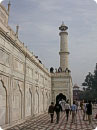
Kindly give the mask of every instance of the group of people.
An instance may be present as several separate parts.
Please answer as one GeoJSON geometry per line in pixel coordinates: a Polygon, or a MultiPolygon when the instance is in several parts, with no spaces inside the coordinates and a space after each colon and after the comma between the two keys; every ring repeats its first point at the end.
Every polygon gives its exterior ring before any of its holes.
{"type": "MultiPolygon", "coordinates": [[[[77,100],[72,102],[74,103],[70,106],[69,101],[66,101],[66,102],[62,100],[63,101],[57,101],[55,105],[54,106],[54,102],[51,102],[51,105],[49,106],[48,113],[50,114],[51,118],[51,123],[53,123],[54,112],[56,112],[56,123],[59,123],[60,115],[60,113],[61,111],[66,113],[66,119],[68,122],[69,116],[71,113],[72,115],[72,123],[75,123],[77,118],[76,119],[76,115],[78,110],[79,105],[77,100]]],[[[91,124],[92,120],[92,104],[90,100],[88,103],[84,102],[86,103],[82,103],[82,105],[81,109],[83,112],[83,120],[85,120],[85,119],[89,121],[89,124],[91,124]]]]}
{"type": "Polygon", "coordinates": [[[83,112],[83,120],[88,120],[90,125],[92,121],[92,105],[91,101],[88,102],[86,101],[83,102],[79,105],[81,105],[81,109],[83,112]]]}
{"type": "Polygon", "coordinates": [[[58,103],[60,102],[56,102],[56,103],[55,107],[53,102],[52,101],[50,107],[49,105],[48,113],[50,114],[51,118],[51,123],[53,123],[54,112],[55,110],[57,118],[56,123],[60,122],[59,121],[60,115],[60,111],[62,111],[62,108],[60,104],[58,103]]]}
{"type": "Polygon", "coordinates": [[[77,110],[77,106],[74,101],[73,103],[74,104],[70,106],[69,102],[67,100],[66,102],[62,100],[62,101],[59,102],[58,100],[54,106],[54,104],[52,101],[50,107],[49,105],[48,113],[50,114],[51,118],[51,123],[53,123],[54,112],[56,112],[56,123],[59,123],[60,115],[60,113],[61,111],[66,112],[66,117],[68,122],[69,114],[71,114],[72,111],[72,122],[75,122],[76,114],[77,110]]]}

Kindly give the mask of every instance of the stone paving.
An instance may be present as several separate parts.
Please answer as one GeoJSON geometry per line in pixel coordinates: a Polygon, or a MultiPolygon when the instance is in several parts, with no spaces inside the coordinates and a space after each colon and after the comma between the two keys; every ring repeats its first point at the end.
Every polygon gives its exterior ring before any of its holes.
{"type": "Polygon", "coordinates": [[[71,117],[73,116],[70,115],[68,123],[66,120],[66,117],[64,113],[63,111],[60,116],[60,120],[59,124],[56,124],[56,116],[54,116],[54,123],[50,123],[50,117],[47,113],[39,116],[37,117],[31,118],[23,123],[17,125],[11,128],[7,129],[8,130],[94,130],[97,126],[97,119],[95,119],[95,115],[97,112],[97,105],[93,110],[92,123],[90,126],[88,121],[83,121],[83,114],[81,110],[78,110],[77,115],[77,119],[76,123],[72,123],[71,121],[71,117]]]}

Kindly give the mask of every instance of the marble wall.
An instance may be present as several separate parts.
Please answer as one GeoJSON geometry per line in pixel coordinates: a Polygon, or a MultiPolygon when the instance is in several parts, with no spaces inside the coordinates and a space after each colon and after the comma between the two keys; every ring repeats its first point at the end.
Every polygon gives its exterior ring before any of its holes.
{"type": "Polygon", "coordinates": [[[12,39],[11,39],[10,35],[5,35],[6,32],[5,31],[0,29],[0,126],[5,127],[9,125],[11,125],[19,121],[24,120],[29,117],[41,114],[45,112],[47,112],[48,106],[50,104],[51,96],[51,76],[47,69],[45,68],[43,64],[39,63],[39,60],[35,58],[35,56],[29,52],[29,50],[22,45],[22,48],[20,48],[21,45],[22,44],[17,41],[15,41],[12,39]]]}
{"type": "Polygon", "coordinates": [[[73,102],[73,98],[72,87],[73,86],[72,82],[72,78],[70,73],[64,72],[58,72],[60,73],[56,72],[58,73],[53,73],[52,76],[52,101],[56,102],[56,98],[58,94],[59,95],[61,93],[66,96],[67,101],[69,99],[70,104],[74,103],[73,102]]]}

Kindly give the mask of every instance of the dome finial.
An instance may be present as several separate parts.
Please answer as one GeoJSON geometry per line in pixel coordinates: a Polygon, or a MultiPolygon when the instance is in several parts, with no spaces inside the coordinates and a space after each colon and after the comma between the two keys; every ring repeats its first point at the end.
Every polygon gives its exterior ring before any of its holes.
{"type": "Polygon", "coordinates": [[[62,21],[62,25],[64,25],[64,21],[62,21]]]}
{"type": "Polygon", "coordinates": [[[8,15],[10,12],[10,7],[11,5],[10,0],[9,0],[8,7],[8,15]]]}
{"type": "Polygon", "coordinates": [[[59,28],[59,30],[64,31],[66,31],[68,29],[67,25],[66,27],[63,21],[62,20],[62,24],[59,28]]]}

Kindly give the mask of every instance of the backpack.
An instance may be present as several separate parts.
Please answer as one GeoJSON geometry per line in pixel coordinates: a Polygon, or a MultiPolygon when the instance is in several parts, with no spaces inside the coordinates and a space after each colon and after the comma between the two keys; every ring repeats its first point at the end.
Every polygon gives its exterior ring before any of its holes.
{"type": "Polygon", "coordinates": [[[95,119],[97,119],[97,115],[96,113],[95,119]]]}

